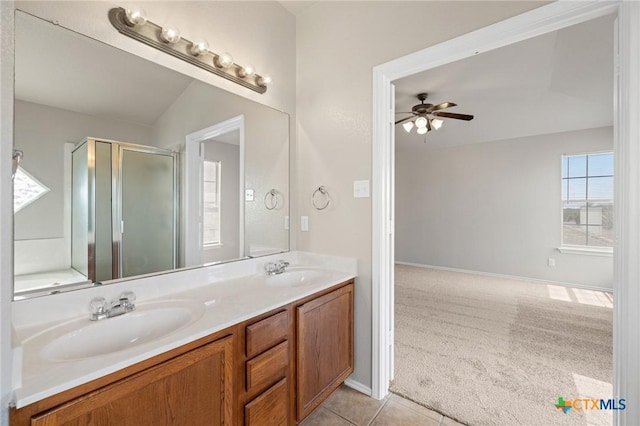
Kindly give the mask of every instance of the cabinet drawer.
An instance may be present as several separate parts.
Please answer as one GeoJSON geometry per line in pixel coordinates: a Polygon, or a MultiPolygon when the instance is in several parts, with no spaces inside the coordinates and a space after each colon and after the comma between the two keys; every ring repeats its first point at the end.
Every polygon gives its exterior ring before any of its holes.
{"type": "Polygon", "coordinates": [[[273,386],[249,403],[245,405],[245,425],[250,426],[274,426],[287,425],[288,421],[289,392],[287,384],[287,379],[285,378],[273,386]]]}
{"type": "Polygon", "coordinates": [[[267,386],[286,376],[289,363],[289,349],[288,342],[286,341],[250,360],[246,364],[246,382],[247,391],[250,392],[267,386]]]}
{"type": "Polygon", "coordinates": [[[246,327],[246,356],[250,358],[266,350],[287,339],[290,325],[289,320],[289,311],[284,311],[246,327]]]}

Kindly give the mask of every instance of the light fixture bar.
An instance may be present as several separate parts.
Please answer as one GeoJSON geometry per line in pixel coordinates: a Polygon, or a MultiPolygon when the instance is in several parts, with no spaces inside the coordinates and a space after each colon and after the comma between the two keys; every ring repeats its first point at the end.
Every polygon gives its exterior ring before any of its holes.
{"type": "Polygon", "coordinates": [[[194,43],[182,37],[174,43],[167,43],[162,37],[162,27],[148,20],[140,25],[127,24],[125,8],[111,8],[108,14],[109,19],[112,24],[120,33],[208,71],[214,74],[234,82],[261,94],[265,93],[267,89],[266,85],[271,82],[270,77],[246,72],[249,66],[244,67],[234,63],[227,67],[218,67],[214,62],[219,56],[208,50],[203,54],[193,55],[192,50],[194,43]]]}

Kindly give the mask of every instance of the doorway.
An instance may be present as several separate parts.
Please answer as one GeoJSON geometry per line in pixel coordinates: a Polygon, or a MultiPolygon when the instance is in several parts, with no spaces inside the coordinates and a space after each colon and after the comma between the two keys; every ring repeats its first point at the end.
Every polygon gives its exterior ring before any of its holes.
{"type": "Polygon", "coordinates": [[[186,136],[186,152],[184,164],[185,183],[183,188],[185,196],[184,205],[184,266],[193,266],[221,261],[245,256],[244,231],[244,170],[244,115],[240,115],[186,136]]]}
{"type": "MultiPolygon", "coordinates": [[[[609,14],[617,14],[617,33],[619,64],[615,94],[614,148],[618,173],[614,192],[617,200],[633,200],[640,191],[640,181],[634,171],[640,159],[640,154],[635,148],[640,127],[632,118],[638,115],[640,106],[637,84],[639,72],[640,30],[633,27],[640,16],[640,6],[632,2],[608,3],[595,2],[571,4],[557,2],[480,30],[376,67],[373,74],[374,83],[373,210],[373,350],[372,392],[374,397],[381,398],[387,394],[392,372],[393,317],[391,308],[393,301],[393,175],[393,80],[497,48],[609,14]]],[[[631,285],[640,278],[640,268],[635,260],[639,255],[640,227],[634,220],[640,212],[636,205],[620,203],[621,207],[616,213],[618,228],[615,245],[616,257],[614,264],[614,290],[619,297],[614,307],[614,395],[636,401],[640,399],[640,385],[625,377],[635,377],[638,367],[635,363],[638,339],[636,324],[640,323],[640,314],[634,308],[640,301],[640,291],[631,285]],[[626,318],[625,322],[617,320],[622,316],[626,318]]],[[[623,423],[640,418],[640,411],[637,407],[614,413],[614,423],[623,423]]]]}

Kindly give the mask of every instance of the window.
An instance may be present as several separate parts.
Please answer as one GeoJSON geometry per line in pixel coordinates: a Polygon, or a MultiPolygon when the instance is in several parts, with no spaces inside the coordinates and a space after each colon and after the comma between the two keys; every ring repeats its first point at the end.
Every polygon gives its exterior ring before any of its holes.
{"type": "Polygon", "coordinates": [[[586,248],[613,248],[613,208],[614,204],[613,195],[613,152],[600,153],[562,156],[562,195],[563,207],[562,246],[582,246],[586,248]]]}
{"type": "Polygon", "coordinates": [[[205,160],[203,163],[203,246],[217,245],[221,243],[220,236],[220,187],[221,165],[221,161],[215,161],[205,160]]]}
{"type": "Polygon", "coordinates": [[[48,188],[25,170],[19,166],[16,171],[13,182],[14,188],[14,213],[16,213],[49,192],[49,188],[48,188]]]}

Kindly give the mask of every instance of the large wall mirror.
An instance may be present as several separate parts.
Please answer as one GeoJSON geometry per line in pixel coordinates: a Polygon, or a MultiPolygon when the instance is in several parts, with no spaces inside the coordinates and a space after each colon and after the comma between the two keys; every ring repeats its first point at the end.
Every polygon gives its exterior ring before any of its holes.
{"type": "Polygon", "coordinates": [[[15,125],[14,148],[24,153],[14,179],[14,298],[24,298],[143,275],[289,251],[289,115],[248,100],[17,10],[15,21],[15,125]]]}

